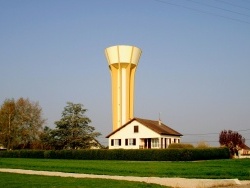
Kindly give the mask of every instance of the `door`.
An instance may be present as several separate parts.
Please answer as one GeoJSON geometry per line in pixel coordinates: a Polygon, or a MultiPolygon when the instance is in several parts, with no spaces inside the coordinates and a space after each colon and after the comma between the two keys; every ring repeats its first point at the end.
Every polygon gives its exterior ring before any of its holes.
{"type": "Polygon", "coordinates": [[[151,138],[146,139],[148,140],[148,149],[151,149],[151,138]]]}

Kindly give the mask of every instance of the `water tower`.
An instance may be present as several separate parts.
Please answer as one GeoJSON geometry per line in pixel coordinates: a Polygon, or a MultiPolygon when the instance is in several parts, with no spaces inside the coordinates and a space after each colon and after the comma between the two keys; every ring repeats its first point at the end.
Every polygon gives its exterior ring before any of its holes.
{"type": "Polygon", "coordinates": [[[115,46],[109,47],[105,49],[105,54],[108,62],[111,75],[112,91],[112,107],[113,131],[117,129],[134,117],[133,115],[134,109],[134,81],[135,73],[142,51],[138,48],[134,46],[119,45],[115,46]]]}

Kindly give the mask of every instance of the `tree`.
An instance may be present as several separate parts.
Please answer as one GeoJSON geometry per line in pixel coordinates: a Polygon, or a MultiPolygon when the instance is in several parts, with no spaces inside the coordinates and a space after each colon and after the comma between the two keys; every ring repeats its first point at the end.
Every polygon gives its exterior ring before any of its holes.
{"type": "Polygon", "coordinates": [[[39,141],[43,125],[45,123],[45,119],[42,118],[42,110],[38,103],[39,102],[32,102],[28,99],[21,98],[16,101],[13,99],[6,99],[0,109],[0,132],[1,136],[0,141],[3,144],[9,149],[15,149],[19,148],[21,149],[25,148],[29,148],[33,145],[39,141]]]}
{"type": "Polygon", "coordinates": [[[96,129],[88,124],[92,121],[85,115],[87,109],[84,109],[82,104],[75,104],[71,102],[68,102],[62,113],[62,116],[60,120],[55,122],[56,127],[54,130],[50,130],[48,131],[49,135],[47,138],[52,146],[56,149],[80,149],[78,148],[84,149],[89,148],[94,144],[93,141],[96,137],[100,135],[100,133],[98,132],[94,132],[95,130],[96,129]]]}
{"type": "Polygon", "coordinates": [[[45,126],[42,133],[40,135],[40,139],[42,144],[40,145],[42,145],[42,149],[48,150],[52,149],[53,141],[52,129],[47,126],[45,126]]]}
{"type": "Polygon", "coordinates": [[[221,131],[221,132],[219,136],[219,141],[220,145],[225,146],[229,148],[232,155],[237,154],[238,154],[238,152],[237,148],[241,146],[241,145],[245,143],[245,139],[242,135],[235,131],[229,130],[228,131],[225,130],[221,131]]]}
{"type": "Polygon", "coordinates": [[[15,142],[15,138],[17,137],[16,130],[16,125],[14,122],[14,120],[16,112],[15,103],[14,99],[6,99],[0,109],[0,143],[4,145],[9,149],[13,148],[13,146],[15,142]]]}

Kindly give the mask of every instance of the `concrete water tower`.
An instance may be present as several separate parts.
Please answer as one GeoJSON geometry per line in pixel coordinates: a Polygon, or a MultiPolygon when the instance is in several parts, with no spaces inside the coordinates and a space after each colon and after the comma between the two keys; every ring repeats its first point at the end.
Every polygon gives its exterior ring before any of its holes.
{"type": "Polygon", "coordinates": [[[133,115],[134,111],[134,81],[135,73],[142,51],[138,48],[134,46],[119,45],[115,46],[109,47],[105,49],[105,54],[108,62],[111,75],[112,91],[112,107],[113,131],[117,129],[134,117],[133,115]]]}

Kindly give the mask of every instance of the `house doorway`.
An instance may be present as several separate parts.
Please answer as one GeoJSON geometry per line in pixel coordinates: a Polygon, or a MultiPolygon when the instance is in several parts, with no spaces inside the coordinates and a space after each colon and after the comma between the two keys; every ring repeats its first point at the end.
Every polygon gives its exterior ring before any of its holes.
{"type": "Polygon", "coordinates": [[[144,148],[147,149],[151,149],[151,138],[148,138],[144,139],[144,148]]]}

